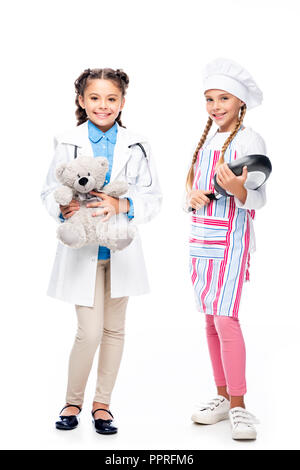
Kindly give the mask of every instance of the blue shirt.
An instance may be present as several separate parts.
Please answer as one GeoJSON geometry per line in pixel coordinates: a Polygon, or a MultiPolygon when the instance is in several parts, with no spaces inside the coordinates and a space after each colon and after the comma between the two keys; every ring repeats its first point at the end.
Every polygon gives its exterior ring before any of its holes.
{"type": "MultiPolygon", "coordinates": [[[[93,151],[94,157],[101,156],[107,158],[109,163],[109,167],[108,171],[106,175],[105,184],[109,184],[110,180],[113,163],[114,150],[117,138],[118,128],[116,122],[107,132],[103,132],[88,119],[88,131],[89,139],[91,143],[93,151]]],[[[106,259],[110,258],[110,251],[107,247],[99,246],[98,255],[98,259],[106,259]]],[[[130,208],[127,214],[131,220],[134,216],[133,205],[132,199],[128,198],[130,204],[130,208]]]]}

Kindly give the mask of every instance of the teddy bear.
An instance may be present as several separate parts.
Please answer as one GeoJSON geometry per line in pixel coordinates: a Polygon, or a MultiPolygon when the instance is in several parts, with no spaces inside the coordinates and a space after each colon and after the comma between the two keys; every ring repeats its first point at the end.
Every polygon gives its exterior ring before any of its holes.
{"type": "Polygon", "coordinates": [[[96,208],[86,207],[86,203],[101,199],[90,194],[90,191],[94,191],[101,192],[113,197],[119,197],[126,193],[128,189],[127,183],[123,181],[115,181],[105,185],[105,179],[109,166],[107,158],[103,157],[95,157],[81,156],[71,161],[60,164],[56,169],[56,175],[57,179],[62,185],[55,190],[54,197],[57,203],[63,206],[68,205],[72,199],[78,200],[80,204],[80,208],[70,218],[66,219],[57,229],[57,237],[64,244],[72,248],[80,248],[87,245],[98,245],[105,246],[113,251],[121,250],[130,244],[136,233],[136,227],[130,223],[126,214],[122,213],[117,214],[111,217],[108,221],[102,222],[104,215],[92,216],[96,208]]]}

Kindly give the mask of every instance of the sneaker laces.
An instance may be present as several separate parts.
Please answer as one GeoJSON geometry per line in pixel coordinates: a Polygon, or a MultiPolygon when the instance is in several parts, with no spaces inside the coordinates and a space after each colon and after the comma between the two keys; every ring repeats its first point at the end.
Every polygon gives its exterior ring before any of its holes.
{"type": "Polygon", "coordinates": [[[214,398],[210,401],[206,403],[202,403],[199,405],[200,411],[203,411],[209,409],[212,411],[222,403],[225,401],[225,396],[224,398],[220,398],[216,397],[217,398],[214,398]]]}
{"type": "Polygon", "coordinates": [[[233,425],[236,426],[241,423],[245,424],[249,426],[253,426],[255,424],[259,424],[259,420],[251,413],[245,409],[240,408],[236,409],[231,409],[230,412],[231,417],[232,415],[233,425]]]}

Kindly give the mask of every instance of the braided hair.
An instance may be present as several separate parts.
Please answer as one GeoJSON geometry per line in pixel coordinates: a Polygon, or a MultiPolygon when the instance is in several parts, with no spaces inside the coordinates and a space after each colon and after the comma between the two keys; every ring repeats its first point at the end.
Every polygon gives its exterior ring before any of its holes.
{"type": "MultiPolygon", "coordinates": [[[[75,113],[77,120],[77,127],[88,120],[88,118],[85,109],[82,108],[79,103],[79,96],[83,96],[86,88],[89,81],[93,79],[104,79],[113,81],[115,85],[119,88],[122,94],[122,97],[124,97],[129,83],[129,78],[127,74],[121,69],[117,69],[105,68],[101,69],[97,68],[93,69],[88,68],[74,81],[76,95],[75,102],[77,108],[75,113]]],[[[115,121],[122,127],[123,127],[121,120],[121,110],[115,121]]]]}
{"type": "MultiPolygon", "coordinates": [[[[192,189],[194,177],[194,165],[197,159],[199,151],[202,147],[206,140],[209,131],[211,127],[213,122],[209,116],[206,126],[199,142],[193,155],[191,166],[188,173],[186,181],[186,190],[188,191],[192,189]]],[[[224,143],[221,152],[221,157],[217,163],[216,167],[224,163],[224,156],[227,149],[230,143],[234,138],[243,122],[244,117],[247,109],[245,103],[240,110],[240,115],[237,121],[236,125],[234,129],[224,143]]]]}

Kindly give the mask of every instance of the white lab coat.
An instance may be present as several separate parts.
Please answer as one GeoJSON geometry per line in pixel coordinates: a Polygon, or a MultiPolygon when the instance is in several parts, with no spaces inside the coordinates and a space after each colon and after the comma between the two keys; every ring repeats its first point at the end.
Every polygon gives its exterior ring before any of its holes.
{"type": "MultiPolygon", "coordinates": [[[[129,185],[128,191],[123,197],[129,197],[133,200],[134,212],[134,217],[130,223],[138,224],[150,221],[160,210],[162,196],[150,147],[146,139],[118,126],[117,140],[115,145],[112,171],[110,181],[127,181],[129,185]],[[146,150],[148,162],[138,146],[128,147],[136,143],[141,143],[146,150]]],[[[58,242],[58,246],[47,293],[49,296],[78,305],[93,306],[97,263],[98,246],[88,246],[78,249],[72,249],[58,242]]],[[[138,232],[131,244],[123,250],[111,253],[111,298],[144,294],[149,292],[149,286],[140,238],[138,232]]],[[[92,147],[88,137],[88,130],[87,121],[81,125],[55,138],[55,153],[41,195],[42,200],[48,212],[58,223],[62,223],[59,217],[60,212],[59,205],[55,202],[53,193],[59,184],[55,175],[55,169],[60,163],[74,159],[75,144],[78,148],[77,155],[93,155],[92,147]]],[[[120,214],[116,217],[127,217],[127,214],[120,214]]]]}

